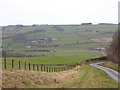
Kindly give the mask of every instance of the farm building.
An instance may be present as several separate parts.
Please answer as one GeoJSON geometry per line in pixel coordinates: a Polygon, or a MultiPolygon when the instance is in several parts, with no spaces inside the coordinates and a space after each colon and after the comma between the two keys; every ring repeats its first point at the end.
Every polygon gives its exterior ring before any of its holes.
{"type": "Polygon", "coordinates": [[[28,41],[28,43],[42,43],[47,42],[51,42],[51,38],[38,38],[40,39],[36,39],[28,41]]]}

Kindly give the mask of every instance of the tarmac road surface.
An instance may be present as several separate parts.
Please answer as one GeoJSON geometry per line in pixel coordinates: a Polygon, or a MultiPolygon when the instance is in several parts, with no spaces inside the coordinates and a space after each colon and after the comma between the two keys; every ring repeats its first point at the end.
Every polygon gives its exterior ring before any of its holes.
{"type": "Polygon", "coordinates": [[[107,73],[111,78],[119,83],[120,83],[120,73],[112,69],[98,65],[99,64],[105,63],[103,62],[97,62],[99,63],[95,63],[89,64],[89,65],[97,68],[107,73]]]}

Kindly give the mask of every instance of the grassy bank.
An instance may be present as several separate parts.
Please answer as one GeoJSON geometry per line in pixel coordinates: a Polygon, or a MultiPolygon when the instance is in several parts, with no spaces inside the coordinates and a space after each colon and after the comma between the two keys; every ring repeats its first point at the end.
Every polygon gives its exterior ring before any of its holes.
{"type": "Polygon", "coordinates": [[[63,87],[68,88],[66,87],[77,88],[75,87],[80,88],[110,88],[117,87],[118,83],[117,85],[117,82],[114,81],[104,72],[95,68],[91,67],[87,65],[82,66],[79,70],[78,68],[78,72],[76,78],[73,78],[75,79],[68,82],[70,83],[65,83],[57,86],[59,87],[63,87]]]}
{"type": "Polygon", "coordinates": [[[118,83],[111,79],[106,73],[102,71],[92,67],[88,65],[83,65],[80,67],[78,67],[72,70],[68,71],[53,73],[48,73],[42,72],[44,73],[39,72],[25,71],[3,71],[3,87],[11,87],[28,88],[116,88],[118,87],[118,83]]]}

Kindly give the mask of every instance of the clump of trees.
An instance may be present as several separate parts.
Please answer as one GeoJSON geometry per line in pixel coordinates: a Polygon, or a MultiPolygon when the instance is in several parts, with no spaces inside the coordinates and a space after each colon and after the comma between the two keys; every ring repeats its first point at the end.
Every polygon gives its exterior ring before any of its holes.
{"type": "Polygon", "coordinates": [[[7,52],[4,50],[2,50],[2,57],[6,57],[7,56],[7,52]]]}
{"type": "Polygon", "coordinates": [[[107,55],[108,59],[115,63],[119,64],[120,66],[120,60],[119,62],[120,58],[120,31],[118,29],[118,32],[114,34],[113,39],[110,45],[107,49],[107,55]]]}

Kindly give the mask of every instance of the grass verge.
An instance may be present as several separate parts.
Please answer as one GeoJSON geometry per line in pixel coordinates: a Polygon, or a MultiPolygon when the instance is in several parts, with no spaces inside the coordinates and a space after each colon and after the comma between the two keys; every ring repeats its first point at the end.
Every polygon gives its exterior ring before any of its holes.
{"type": "Polygon", "coordinates": [[[119,72],[120,72],[120,67],[118,67],[118,64],[116,64],[110,61],[105,61],[105,63],[99,65],[103,66],[113,69],[119,72]]]}
{"type": "Polygon", "coordinates": [[[76,68],[68,71],[59,72],[55,73],[50,73],[30,71],[3,71],[3,87],[6,88],[11,88],[15,87],[20,88],[116,88],[118,87],[118,83],[110,78],[106,73],[102,71],[92,67],[88,65],[83,65],[81,66],[76,68]]]}

